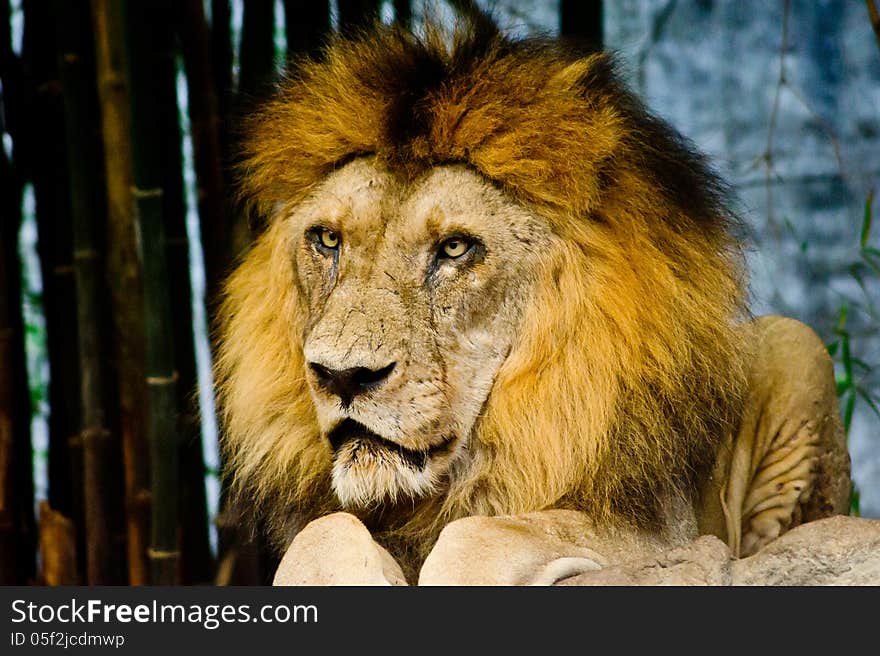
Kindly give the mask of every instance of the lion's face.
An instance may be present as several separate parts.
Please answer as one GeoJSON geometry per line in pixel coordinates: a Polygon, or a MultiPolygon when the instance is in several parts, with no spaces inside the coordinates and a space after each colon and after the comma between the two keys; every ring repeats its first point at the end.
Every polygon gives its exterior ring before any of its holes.
{"type": "Polygon", "coordinates": [[[722,187],[698,154],[623,88],[607,56],[582,58],[558,44],[513,41],[479,24],[446,38],[406,34],[391,26],[357,40],[333,42],[320,61],[302,63],[271,102],[248,121],[239,165],[242,198],[267,222],[263,232],[223,288],[215,366],[226,466],[237,489],[271,522],[278,544],[286,544],[301,523],[344,506],[360,507],[374,529],[430,545],[443,523],[468,515],[509,515],[562,505],[578,507],[600,523],[615,516],[647,526],[660,520],[669,491],[689,499],[700,489],[722,440],[738,422],[745,391],[745,353],[735,326],[745,310],[740,250],[722,187]]]}
{"type": "Polygon", "coordinates": [[[549,227],[464,166],[437,167],[412,184],[404,184],[369,160],[355,160],[327,178],[309,200],[295,209],[288,223],[293,234],[295,273],[306,307],[306,327],[302,339],[307,379],[322,436],[333,448],[332,486],[343,505],[361,505],[401,497],[417,497],[433,492],[450,470],[467,459],[469,439],[490,393],[497,371],[512,347],[530,285],[553,238],[549,227]]]}

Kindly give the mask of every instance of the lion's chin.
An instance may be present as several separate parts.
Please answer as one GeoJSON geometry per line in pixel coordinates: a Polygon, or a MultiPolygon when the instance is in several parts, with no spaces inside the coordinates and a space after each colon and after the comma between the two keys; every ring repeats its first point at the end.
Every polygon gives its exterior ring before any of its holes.
{"type": "Polygon", "coordinates": [[[328,436],[335,452],[332,474],[333,490],[344,507],[363,507],[406,499],[414,499],[428,496],[436,492],[448,461],[448,449],[452,439],[433,449],[422,451],[411,450],[380,437],[365,427],[350,420],[346,420],[328,436]]]}

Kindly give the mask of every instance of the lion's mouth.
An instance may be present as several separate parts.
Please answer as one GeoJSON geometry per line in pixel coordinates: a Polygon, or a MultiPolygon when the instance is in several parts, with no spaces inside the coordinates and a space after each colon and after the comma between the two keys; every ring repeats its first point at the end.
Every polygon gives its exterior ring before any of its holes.
{"type": "Polygon", "coordinates": [[[345,419],[328,434],[328,438],[335,453],[339,453],[344,447],[348,447],[349,457],[352,461],[357,460],[359,455],[381,456],[395,454],[410,467],[416,470],[424,470],[431,458],[446,452],[453,440],[451,436],[439,444],[424,450],[417,450],[409,449],[397,443],[382,437],[362,424],[352,419],[345,419]]]}

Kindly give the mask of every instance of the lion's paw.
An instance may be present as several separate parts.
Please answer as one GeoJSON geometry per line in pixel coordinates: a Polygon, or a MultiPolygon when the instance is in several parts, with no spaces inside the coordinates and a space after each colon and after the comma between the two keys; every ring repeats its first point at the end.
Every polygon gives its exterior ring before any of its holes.
{"type": "Polygon", "coordinates": [[[401,567],[386,550],[374,541],[366,527],[354,515],[338,512],[312,521],[296,536],[287,550],[275,574],[273,585],[352,585],[369,586],[407,585],[401,567]]]}
{"type": "Polygon", "coordinates": [[[533,522],[518,517],[487,517],[475,516],[456,520],[445,527],[423,565],[419,577],[419,585],[550,585],[562,579],[600,568],[601,556],[589,549],[566,543],[549,535],[533,522]]]}

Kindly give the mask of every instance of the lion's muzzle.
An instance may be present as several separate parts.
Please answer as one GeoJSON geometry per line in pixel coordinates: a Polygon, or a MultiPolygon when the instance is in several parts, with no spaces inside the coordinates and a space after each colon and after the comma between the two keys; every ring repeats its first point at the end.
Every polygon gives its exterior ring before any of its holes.
{"type": "Polygon", "coordinates": [[[434,492],[448,461],[449,452],[456,441],[453,437],[446,438],[441,442],[425,449],[411,449],[382,436],[353,419],[347,418],[326,435],[334,452],[332,476],[333,488],[344,507],[361,506],[381,500],[395,500],[401,497],[415,498],[434,492]]]}
{"type": "Polygon", "coordinates": [[[397,443],[382,437],[361,424],[351,419],[346,419],[327,435],[335,454],[339,454],[345,447],[349,447],[349,456],[355,459],[361,454],[368,454],[373,457],[383,454],[388,458],[395,457],[414,470],[422,470],[426,467],[430,452],[441,449],[443,444],[428,450],[415,450],[406,448],[397,443]]]}

